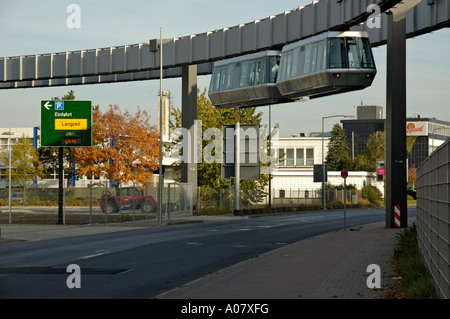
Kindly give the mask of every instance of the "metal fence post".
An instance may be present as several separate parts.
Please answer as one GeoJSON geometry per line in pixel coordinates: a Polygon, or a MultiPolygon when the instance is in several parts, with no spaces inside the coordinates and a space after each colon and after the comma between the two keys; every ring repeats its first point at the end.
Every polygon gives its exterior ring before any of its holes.
{"type": "Polygon", "coordinates": [[[93,196],[92,183],[92,179],[90,182],[90,217],[89,221],[90,220],[89,224],[92,224],[92,202],[93,196]]]}

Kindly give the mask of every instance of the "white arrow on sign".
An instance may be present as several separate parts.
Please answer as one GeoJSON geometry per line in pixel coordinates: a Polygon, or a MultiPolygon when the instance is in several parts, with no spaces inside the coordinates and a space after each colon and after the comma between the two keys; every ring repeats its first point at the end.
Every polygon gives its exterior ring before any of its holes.
{"type": "Polygon", "coordinates": [[[52,106],[50,101],[49,101],[45,103],[44,106],[47,110],[50,110],[51,105],[52,106]]]}

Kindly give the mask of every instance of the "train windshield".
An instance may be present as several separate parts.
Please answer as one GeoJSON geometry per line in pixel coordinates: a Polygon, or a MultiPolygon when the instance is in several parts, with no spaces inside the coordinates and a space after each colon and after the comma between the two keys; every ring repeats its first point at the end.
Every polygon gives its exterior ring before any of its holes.
{"type": "Polygon", "coordinates": [[[347,43],[348,55],[349,68],[373,68],[375,67],[369,42],[367,38],[346,38],[347,43]]]}
{"type": "Polygon", "coordinates": [[[369,41],[367,38],[352,38],[349,37],[345,38],[330,38],[330,68],[375,68],[374,61],[369,41]]]}

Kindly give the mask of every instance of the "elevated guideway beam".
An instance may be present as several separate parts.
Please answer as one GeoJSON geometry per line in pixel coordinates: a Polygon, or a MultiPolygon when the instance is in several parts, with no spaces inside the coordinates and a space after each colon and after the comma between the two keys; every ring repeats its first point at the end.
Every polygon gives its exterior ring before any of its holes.
{"type": "MultiPolygon", "coordinates": [[[[365,21],[370,14],[366,8],[371,4],[377,4],[382,10],[387,10],[402,0],[321,0],[305,6],[270,17],[231,27],[199,34],[163,40],[163,66],[165,78],[182,76],[182,67],[189,65],[198,65],[198,75],[211,73],[211,63],[218,60],[274,48],[280,48],[286,44],[330,30],[344,30],[365,21]]],[[[155,79],[159,79],[159,49],[158,40],[152,40],[148,43],[144,43],[107,48],[0,58],[0,89],[92,84],[155,79]]]]}
{"type": "MultiPolygon", "coordinates": [[[[382,12],[391,8],[402,1],[321,0],[317,3],[263,19],[219,30],[177,38],[163,40],[163,58],[164,78],[177,78],[182,76],[182,65],[198,65],[198,75],[211,75],[213,61],[272,48],[278,48],[286,44],[329,30],[340,30],[351,29],[368,31],[373,47],[387,44],[387,15],[381,14],[381,28],[368,28],[365,22],[370,14],[366,11],[369,4],[379,4],[382,12]]],[[[159,56],[157,39],[145,43],[97,49],[7,57],[0,57],[0,89],[65,86],[149,80],[159,80],[159,56]]],[[[409,38],[450,26],[450,0],[423,0],[406,15],[406,37],[409,38]]]]}

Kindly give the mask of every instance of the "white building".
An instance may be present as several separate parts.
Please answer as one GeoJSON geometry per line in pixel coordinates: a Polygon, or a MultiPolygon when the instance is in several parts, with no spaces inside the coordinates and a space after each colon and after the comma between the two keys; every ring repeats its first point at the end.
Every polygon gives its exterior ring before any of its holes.
{"type": "MultiPolygon", "coordinates": [[[[0,151],[5,157],[9,156],[9,149],[14,145],[18,143],[20,138],[24,136],[30,139],[32,143],[35,141],[35,128],[0,128],[0,151]]],[[[3,162],[0,159],[0,188],[4,188],[8,187],[8,180],[4,177],[8,175],[9,165],[9,161],[3,162]]]]}
{"type": "MultiPolygon", "coordinates": [[[[288,197],[304,196],[305,191],[309,191],[310,195],[313,191],[317,191],[322,188],[322,183],[314,183],[314,165],[318,165],[322,164],[322,140],[321,133],[312,133],[307,136],[295,136],[287,138],[280,138],[274,142],[275,146],[278,150],[278,154],[285,154],[284,159],[277,168],[272,171],[272,181],[273,197],[276,198],[279,196],[278,190],[284,190],[285,196],[288,197]]],[[[355,185],[357,189],[361,189],[364,185],[372,185],[378,187],[383,194],[384,192],[384,182],[376,182],[375,173],[350,171],[346,183],[355,185]]],[[[328,171],[328,183],[338,186],[343,184],[344,180],[341,176],[340,172],[332,172],[328,171]]],[[[328,150],[328,144],[330,140],[330,133],[327,133],[324,139],[324,151],[323,158],[326,158],[328,150]]]]}

